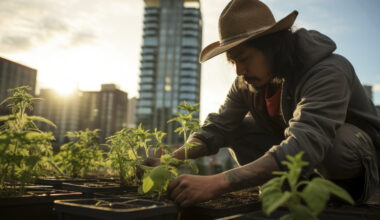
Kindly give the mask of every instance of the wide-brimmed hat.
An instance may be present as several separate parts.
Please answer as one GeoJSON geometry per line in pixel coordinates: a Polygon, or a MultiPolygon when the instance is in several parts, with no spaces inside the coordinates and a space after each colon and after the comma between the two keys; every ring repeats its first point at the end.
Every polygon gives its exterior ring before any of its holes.
{"type": "Polygon", "coordinates": [[[266,5],[258,0],[231,0],[222,12],[219,18],[219,41],[213,43],[204,48],[201,53],[199,59],[201,63],[234,47],[248,40],[256,38],[283,30],[290,29],[292,26],[298,14],[296,10],[277,22],[276,22],[272,13],[266,5]]]}

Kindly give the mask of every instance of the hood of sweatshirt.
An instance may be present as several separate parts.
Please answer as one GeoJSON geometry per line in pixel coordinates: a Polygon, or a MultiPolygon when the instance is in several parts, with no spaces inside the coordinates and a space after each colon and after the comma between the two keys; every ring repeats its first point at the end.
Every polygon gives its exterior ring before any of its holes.
{"type": "Polygon", "coordinates": [[[302,72],[306,71],[319,62],[330,55],[336,50],[336,46],[335,42],[325,35],[324,35],[317,31],[313,30],[307,30],[302,28],[295,32],[296,38],[296,48],[300,57],[303,62],[303,71],[302,72]]]}

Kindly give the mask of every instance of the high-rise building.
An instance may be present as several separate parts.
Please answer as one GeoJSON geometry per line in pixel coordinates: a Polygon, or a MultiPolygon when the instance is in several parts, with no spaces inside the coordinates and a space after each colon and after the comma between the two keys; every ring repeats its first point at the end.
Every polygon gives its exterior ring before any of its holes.
{"type": "MultiPolygon", "coordinates": [[[[199,0],[144,0],[145,4],[143,38],[141,57],[139,98],[137,108],[137,123],[142,123],[144,127],[152,129],[156,128],[167,133],[167,143],[172,144],[180,143],[181,140],[173,132],[177,125],[172,123],[168,124],[167,121],[176,115],[178,105],[186,101],[191,104],[200,103],[200,90],[201,68],[198,60],[198,56],[202,46],[202,20],[199,0]]],[[[195,116],[199,118],[199,113],[195,116]]]]}
{"type": "Polygon", "coordinates": [[[136,128],[136,116],[137,98],[135,97],[128,99],[127,120],[127,128],[136,128]]]}
{"type": "Polygon", "coordinates": [[[122,129],[127,127],[128,101],[128,95],[126,92],[122,91],[114,84],[103,84],[100,92],[82,92],[80,110],[81,108],[80,119],[80,129],[84,129],[88,128],[93,129],[99,129],[100,142],[104,143],[106,138],[112,135],[116,132],[122,129]]]}
{"type": "Polygon", "coordinates": [[[41,89],[39,95],[40,101],[36,103],[35,112],[36,115],[39,115],[52,121],[56,125],[56,129],[47,124],[43,123],[38,123],[39,128],[44,131],[51,131],[56,139],[53,143],[53,147],[57,150],[59,146],[66,142],[68,140],[65,136],[68,131],[77,131],[79,128],[79,118],[80,96],[80,92],[76,91],[72,94],[65,96],[58,93],[52,89],[41,89]]]}
{"type": "MultiPolygon", "coordinates": [[[[35,69],[16,62],[8,60],[4,58],[0,57],[0,103],[11,94],[8,93],[8,89],[26,85],[31,88],[31,93],[34,97],[35,95],[36,88],[37,70],[35,69]]],[[[0,106],[0,115],[8,114],[9,112],[7,108],[5,103],[4,105],[0,106]]]]}
{"type": "Polygon", "coordinates": [[[115,84],[103,84],[101,91],[77,91],[71,95],[65,96],[60,95],[55,91],[51,89],[41,89],[39,97],[43,99],[36,104],[36,114],[44,117],[56,124],[57,128],[54,128],[46,124],[40,123],[38,125],[41,130],[48,131],[52,131],[56,139],[55,143],[53,145],[57,151],[59,146],[70,140],[65,136],[67,132],[72,131],[84,130],[88,128],[92,130],[99,129],[99,142],[104,143],[107,138],[123,128],[127,127],[127,121],[128,93],[121,91],[115,84]]]}

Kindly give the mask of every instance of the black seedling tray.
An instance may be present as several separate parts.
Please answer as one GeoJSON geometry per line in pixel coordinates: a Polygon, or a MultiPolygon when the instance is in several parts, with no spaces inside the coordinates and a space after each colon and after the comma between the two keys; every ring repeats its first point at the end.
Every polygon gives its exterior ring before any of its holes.
{"type": "Polygon", "coordinates": [[[177,206],[173,204],[132,198],[98,198],[96,199],[64,200],[55,201],[55,207],[58,214],[58,219],[65,220],[109,220],[142,219],[156,219],[175,220],[177,216],[177,206]]]}

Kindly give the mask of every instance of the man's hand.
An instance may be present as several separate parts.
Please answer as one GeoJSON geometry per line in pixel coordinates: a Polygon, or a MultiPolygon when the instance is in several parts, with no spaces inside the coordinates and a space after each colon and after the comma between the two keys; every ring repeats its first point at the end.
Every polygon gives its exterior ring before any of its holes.
{"type": "Polygon", "coordinates": [[[273,177],[272,171],[279,171],[279,168],[274,158],[269,154],[265,154],[257,160],[240,167],[229,170],[222,173],[210,176],[182,175],[173,180],[168,186],[168,196],[182,207],[186,207],[191,205],[211,199],[221,194],[246,188],[261,185],[273,177]]]}
{"type": "Polygon", "coordinates": [[[223,174],[219,174],[210,176],[201,176],[195,175],[183,174],[172,181],[168,186],[168,196],[182,207],[187,207],[192,205],[198,203],[209,200],[220,194],[224,193],[224,188],[228,183],[225,178],[223,174]]]}
{"type": "Polygon", "coordinates": [[[143,165],[152,167],[156,167],[156,166],[160,165],[160,158],[154,157],[149,157],[143,161],[142,164],[143,165]]]}

